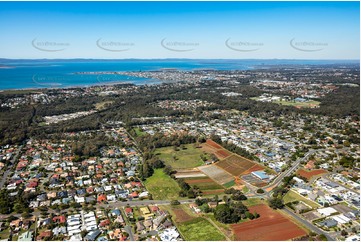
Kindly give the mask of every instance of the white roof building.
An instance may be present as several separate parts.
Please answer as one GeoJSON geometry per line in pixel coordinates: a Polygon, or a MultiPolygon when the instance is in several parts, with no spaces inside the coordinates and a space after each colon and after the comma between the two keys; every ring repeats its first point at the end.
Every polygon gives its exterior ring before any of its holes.
{"type": "Polygon", "coordinates": [[[177,241],[177,239],[179,236],[179,234],[175,227],[171,228],[169,228],[165,230],[160,234],[159,235],[161,240],[164,241],[177,241]]]}
{"type": "Polygon", "coordinates": [[[329,216],[334,213],[337,213],[337,209],[336,211],[335,209],[330,207],[326,207],[326,208],[317,209],[318,212],[322,215],[327,216],[325,217],[329,216]]]}
{"type": "Polygon", "coordinates": [[[338,223],[343,224],[347,223],[351,220],[345,216],[341,214],[341,215],[332,216],[332,218],[338,222],[338,223]]]}

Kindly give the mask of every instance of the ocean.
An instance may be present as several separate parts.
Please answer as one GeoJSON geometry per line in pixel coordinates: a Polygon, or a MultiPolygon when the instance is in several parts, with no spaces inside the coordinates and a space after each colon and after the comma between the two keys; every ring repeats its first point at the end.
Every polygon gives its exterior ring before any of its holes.
{"type": "Polygon", "coordinates": [[[268,65],[287,64],[334,64],[338,61],[300,60],[201,60],[179,59],[151,60],[83,60],[79,59],[65,60],[20,60],[0,59],[0,90],[17,89],[48,88],[62,88],[78,86],[82,87],[96,85],[119,83],[132,83],[137,85],[158,83],[158,80],[152,80],[144,78],[132,77],[122,75],[108,74],[95,75],[89,74],[74,74],[85,72],[138,71],[151,71],[172,68],[180,70],[193,70],[202,69],[225,70],[247,70],[257,68],[268,65]]]}

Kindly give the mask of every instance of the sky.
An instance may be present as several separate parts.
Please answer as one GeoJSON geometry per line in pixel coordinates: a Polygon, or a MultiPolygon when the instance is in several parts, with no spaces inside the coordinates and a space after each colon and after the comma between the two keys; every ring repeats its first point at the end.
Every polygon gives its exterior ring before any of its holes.
{"type": "Polygon", "coordinates": [[[32,59],[45,58],[53,59],[80,58],[113,59],[138,58],[150,59],[155,58],[233,59],[360,59],[360,2],[354,2],[0,2],[0,58],[32,59]]]}

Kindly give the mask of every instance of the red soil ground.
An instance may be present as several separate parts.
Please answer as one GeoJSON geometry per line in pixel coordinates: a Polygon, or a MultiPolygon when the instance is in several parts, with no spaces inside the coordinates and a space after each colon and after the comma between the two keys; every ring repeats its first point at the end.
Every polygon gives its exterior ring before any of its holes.
{"type": "Polygon", "coordinates": [[[321,174],[327,173],[327,171],[322,169],[315,170],[309,171],[303,170],[305,169],[302,169],[298,170],[297,174],[300,176],[304,177],[309,180],[310,179],[314,176],[321,174]]]}
{"type": "Polygon", "coordinates": [[[187,179],[185,180],[188,184],[192,184],[207,183],[214,183],[214,181],[213,180],[208,178],[203,178],[205,179],[187,179]]]}
{"type": "Polygon", "coordinates": [[[249,207],[250,212],[256,212],[260,214],[260,218],[238,224],[231,225],[232,230],[235,235],[235,239],[241,241],[281,241],[288,240],[302,236],[307,235],[306,231],[300,228],[294,223],[276,211],[264,204],[249,207]]]}
{"type": "Polygon", "coordinates": [[[217,151],[217,149],[215,149],[215,148],[211,146],[206,143],[203,143],[201,146],[202,150],[206,152],[207,153],[213,153],[217,151]]]}
{"type": "Polygon", "coordinates": [[[224,148],[212,140],[210,139],[209,138],[206,142],[207,144],[216,149],[222,149],[224,148]]]}
{"type": "Polygon", "coordinates": [[[217,157],[219,159],[223,159],[231,155],[231,153],[229,151],[225,150],[219,150],[214,153],[217,157]]]}
{"type": "Polygon", "coordinates": [[[256,164],[249,169],[242,173],[244,174],[241,175],[246,175],[252,172],[260,170],[264,170],[265,169],[261,166],[257,164],[256,164]]]}

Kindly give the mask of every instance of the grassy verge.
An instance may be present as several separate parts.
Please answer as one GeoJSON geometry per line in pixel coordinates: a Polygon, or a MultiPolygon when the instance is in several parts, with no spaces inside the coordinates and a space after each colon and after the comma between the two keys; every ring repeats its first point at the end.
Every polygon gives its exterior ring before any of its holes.
{"type": "Polygon", "coordinates": [[[264,200],[259,199],[261,198],[249,198],[246,200],[242,201],[243,204],[249,207],[250,206],[252,206],[260,204],[266,204],[266,201],[264,200]]]}
{"type": "Polygon", "coordinates": [[[151,177],[147,178],[147,179],[144,183],[147,189],[152,195],[154,200],[171,200],[178,199],[178,196],[180,189],[176,181],[164,173],[162,169],[156,169],[151,177]]]}
{"type": "Polygon", "coordinates": [[[242,190],[243,193],[245,193],[249,192],[249,188],[246,186],[244,186],[242,190]]]}

